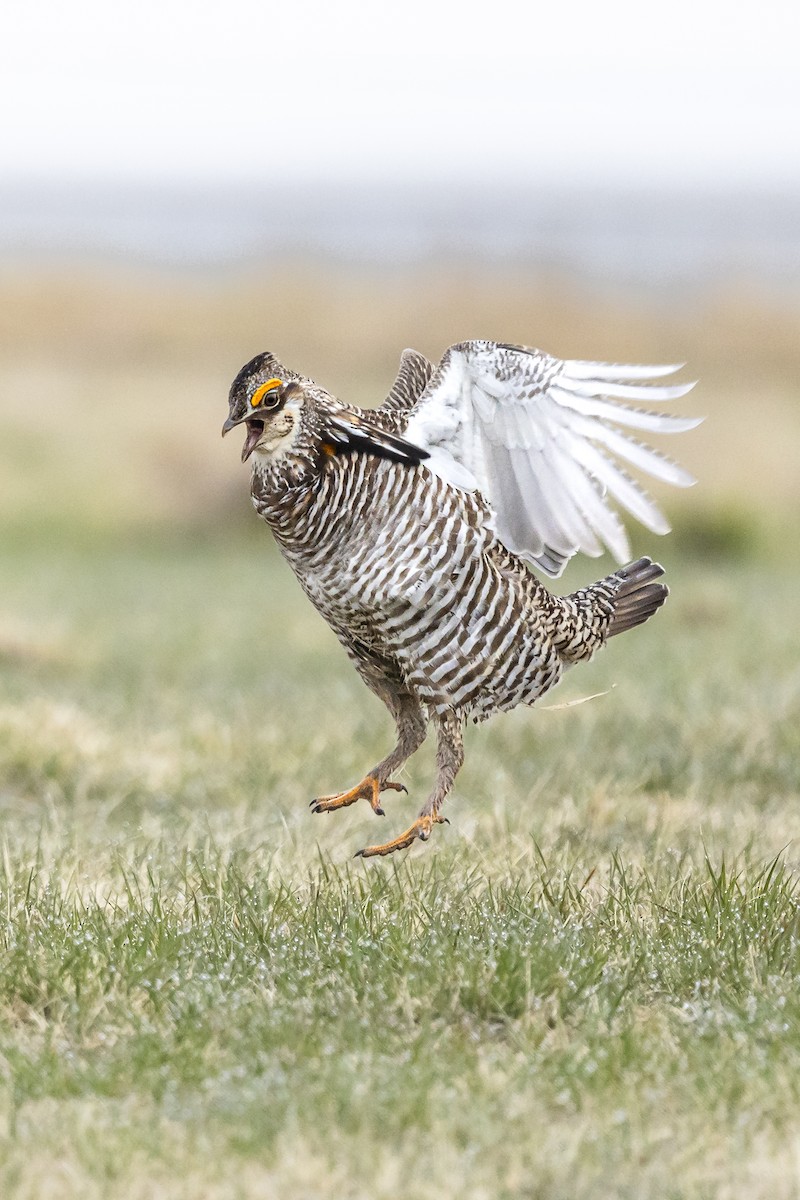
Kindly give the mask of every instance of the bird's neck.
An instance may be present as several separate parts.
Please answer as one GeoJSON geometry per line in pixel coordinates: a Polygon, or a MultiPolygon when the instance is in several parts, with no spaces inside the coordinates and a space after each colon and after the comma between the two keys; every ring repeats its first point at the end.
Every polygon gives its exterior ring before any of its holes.
{"type": "Polygon", "coordinates": [[[306,455],[292,454],[273,458],[262,457],[254,461],[251,485],[251,499],[256,511],[270,526],[278,542],[283,545],[302,543],[310,532],[307,528],[319,485],[319,469],[306,455]]]}

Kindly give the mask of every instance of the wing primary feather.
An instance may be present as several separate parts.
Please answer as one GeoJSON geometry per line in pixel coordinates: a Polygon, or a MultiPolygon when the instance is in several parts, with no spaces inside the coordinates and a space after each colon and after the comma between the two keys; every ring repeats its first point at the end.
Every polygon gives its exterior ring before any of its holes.
{"type": "Polygon", "coordinates": [[[660,452],[604,424],[579,419],[571,421],[571,427],[574,432],[594,441],[602,443],[611,451],[653,477],[678,487],[690,487],[697,481],[688,471],[660,452]]]}
{"type": "Polygon", "coordinates": [[[567,490],[547,459],[552,446],[551,439],[541,439],[532,447],[523,407],[515,404],[507,409],[505,446],[508,452],[509,464],[515,475],[527,510],[527,522],[533,533],[540,521],[545,542],[550,548],[568,556],[574,554],[580,543],[584,527],[567,490]]]}
{"type": "MultiPolygon", "coordinates": [[[[564,451],[559,447],[558,454],[561,460],[561,468],[565,478],[569,478],[571,491],[576,503],[590,527],[608,548],[619,562],[626,562],[630,556],[630,548],[627,534],[616,513],[608,507],[593,480],[577,462],[571,454],[564,451]]],[[[602,551],[598,548],[596,556],[602,551]]]]}
{"type": "Polygon", "coordinates": [[[597,544],[579,509],[551,449],[550,453],[541,450],[534,458],[527,454],[528,472],[540,481],[541,490],[546,504],[553,516],[552,522],[559,530],[561,538],[558,542],[551,536],[547,538],[548,542],[571,556],[578,550],[597,544]]]}
{"type": "Polygon", "coordinates": [[[684,367],[686,363],[656,365],[618,364],[595,362],[580,360],[564,360],[564,374],[574,379],[625,381],[644,380],[654,378],[661,378],[675,373],[684,367]]]}
{"type": "Polygon", "coordinates": [[[702,418],[683,417],[672,414],[656,413],[623,405],[616,404],[602,398],[589,397],[565,391],[557,385],[551,385],[548,394],[563,408],[591,417],[611,420],[616,423],[657,433],[676,433],[690,430],[701,423],[702,418]]]}
{"type": "Polygon", "coordinates": [[[611,397],[652,402],[664,401],[677,399],[687,394],[695,385],[694,381],[683,384],[660,385],[621,383],[609,381],[575,379],[563,372],[558,378],[557,385],[565,390],[578,396],[597,397],[611,397]]]}
{"type": "Polygon", "coordinates": [[[670,532],[670,526],[652,498],[628,475],[597,448],[583,438],[574,437],[573,452],[575,457],[587,470],[607,487],[610,494],[629,512],[647,528],[655,533],[664,534],[670,532]]]}

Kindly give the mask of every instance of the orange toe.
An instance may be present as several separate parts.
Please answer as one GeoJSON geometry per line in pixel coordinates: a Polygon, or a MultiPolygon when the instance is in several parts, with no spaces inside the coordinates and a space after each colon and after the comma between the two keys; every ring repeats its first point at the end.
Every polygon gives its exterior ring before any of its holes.
{"type": "Polygon", "coordinates": [[[367,847],[357,852],[355,857],[385,856],[399,850],[406,849],[416,840],[426,841],[429,837],[435,823],[443,823],[446,819],[441,817],[435,818],[431,815],[419,816],[408,830],[393,840],[382,844],[367,847]]]}
{"type": "Polygon", "coordinates": [[[350,805],[363,798],[367,800],[375,813],[380,816],[385,815],[380,802],[380,790],[408,791],[404,786],[388,780],[381,785],[376,776],[369,774],[358,784],[347,791],[339,793],[316,798],[310,802],[312,812],[316,813],[331,812],[350,805]]]}

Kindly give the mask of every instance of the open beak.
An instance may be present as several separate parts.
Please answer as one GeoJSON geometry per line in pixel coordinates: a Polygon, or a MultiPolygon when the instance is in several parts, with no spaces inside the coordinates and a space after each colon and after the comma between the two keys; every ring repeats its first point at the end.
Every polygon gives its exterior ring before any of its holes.
{"type": "Polygon", "coordinates": [[[221,433],[223,437],[235,427],[245,422],[247,426],[247,433],[242,452],[242,462],[247,461],[261,438],[264,428],[264,421],[246,413],[237,419],[230,417],[224,422],[221,433]]]}

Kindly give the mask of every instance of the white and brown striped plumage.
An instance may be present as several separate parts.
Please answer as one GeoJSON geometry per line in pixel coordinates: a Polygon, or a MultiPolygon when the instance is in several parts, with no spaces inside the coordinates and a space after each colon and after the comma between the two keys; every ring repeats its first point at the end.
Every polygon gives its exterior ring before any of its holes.
{"type": "Polygon", "coordinates": [[[437,368],[413,350],[404,353],[396,383],[379,410],[350,407],[265,353],[246,364],[232,385],[226,431],[244,422],[248,429],[242,458],[253,459],[252,498],[309,598],[333,628],[368,686],[386,703],[398,726],[398,745],[352,789],[312,801],[314,812],[332,811],[365,797],[381,815],[380,791],[402,788],[389,778],[423,742],[429,721],[437,727],[437,783],[415,822],[401,837],[359,853],[382,855],[428,837],[463,759],[463,722],[534,701],[557,682],[566,666],[589,658],[608,638],[646,620],[667,598],[661,567],[644,558],[567,597],[553,596],[526,564],[555,576],[576,551],[600,555],[604,543],[621,562],[629,555],[625,530],[605,498],[609,495],[656,533],[669,528],[651,498],[619,467],[618,458],[675,485],[693,482],[675,463],[622,433],[617,427],[676,433],[697,422],[627,407],[616,399],[662,401],[684,394],[692,384],[666,386],[649,382],[677,369],[562,361],[535,350],[487,342],[469,342],[450,347],[437,368]]]}

